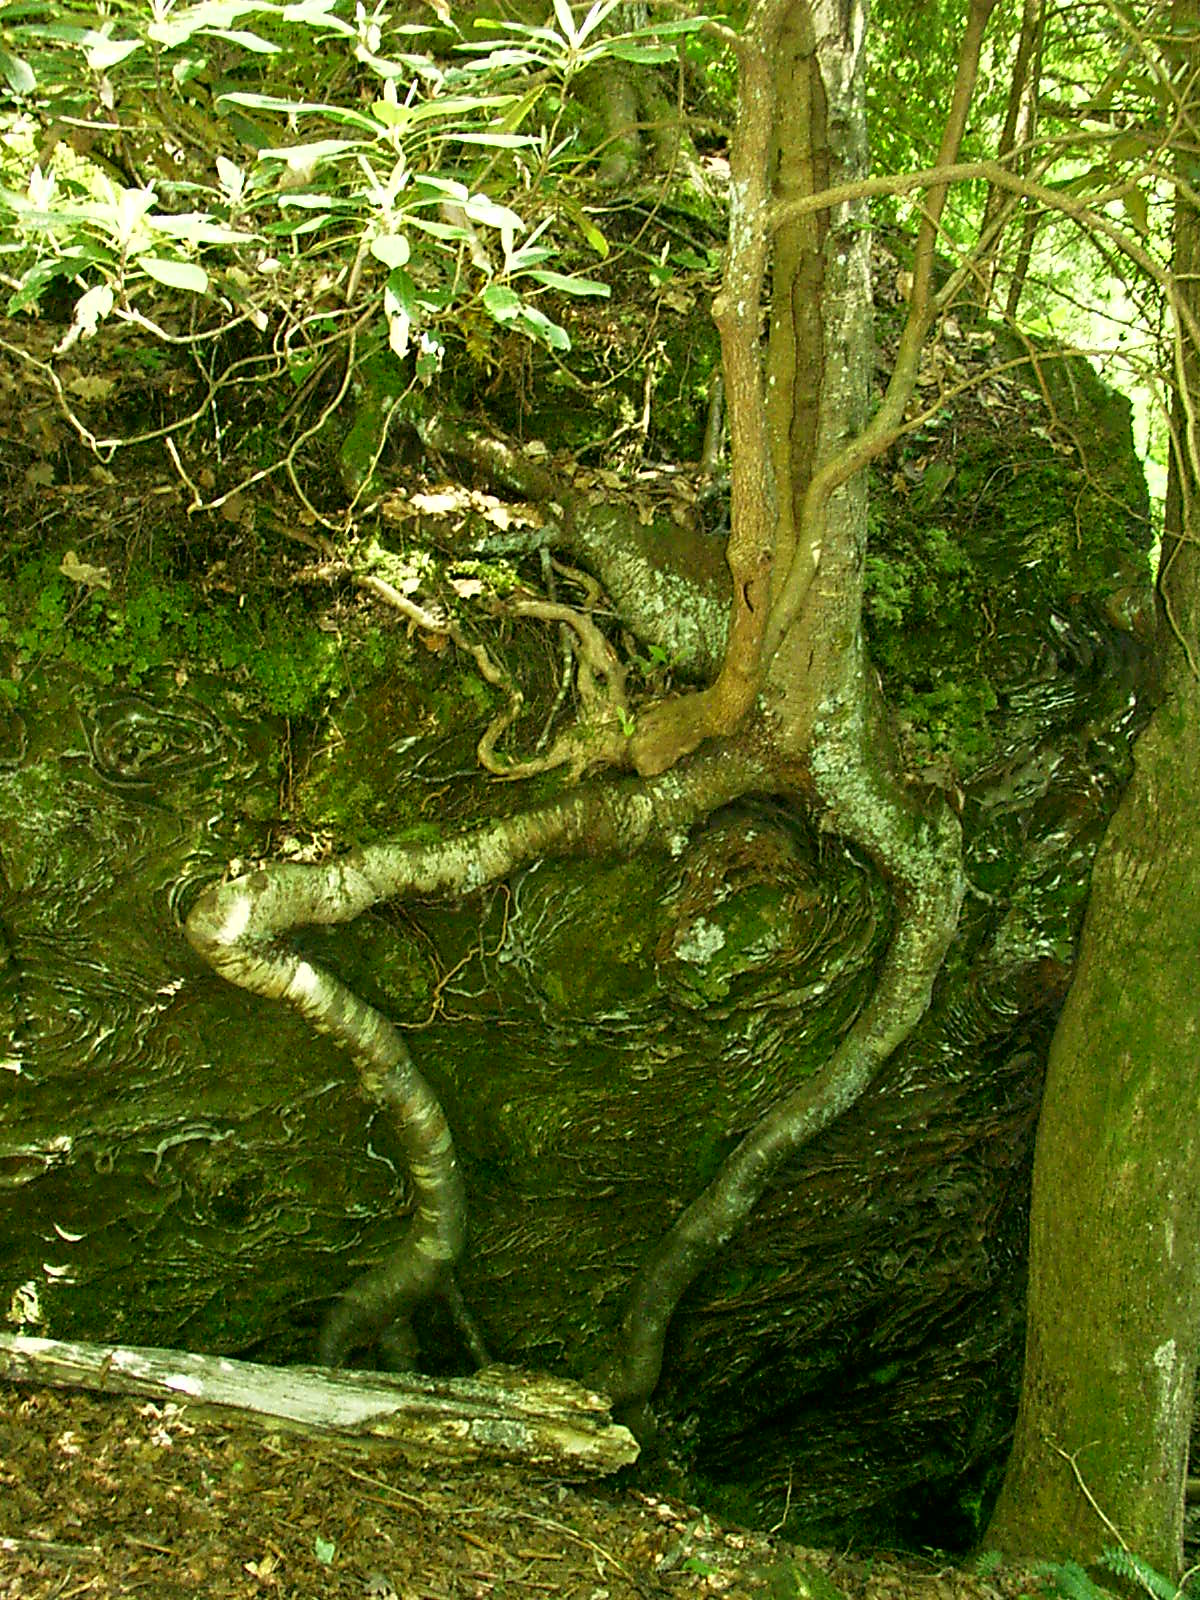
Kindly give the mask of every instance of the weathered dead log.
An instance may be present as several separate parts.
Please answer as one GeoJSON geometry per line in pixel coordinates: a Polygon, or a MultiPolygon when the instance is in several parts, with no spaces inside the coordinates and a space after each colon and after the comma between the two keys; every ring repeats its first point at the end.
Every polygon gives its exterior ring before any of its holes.
{"type": "Polygon", "coordinates": [[[0,1333],[0,1377],[15,1382],[141,1395],[205,1409],[217,1408],[263,1426],[281,1427],[313,1437],[341,1437],[388,1447],[419,1464],[496,1458],[538,1466],[570,1478],[601,1477],[635,1461],[639,1449],[630,1431],[610,1421],[607,1398],[567,1379],[505,1366],[492,1366],[469,1378],[436,1379],[416,1374],[388,1374],[303,1367],[277,1367],[173,1350],[74,1343],[0,1333]]]}

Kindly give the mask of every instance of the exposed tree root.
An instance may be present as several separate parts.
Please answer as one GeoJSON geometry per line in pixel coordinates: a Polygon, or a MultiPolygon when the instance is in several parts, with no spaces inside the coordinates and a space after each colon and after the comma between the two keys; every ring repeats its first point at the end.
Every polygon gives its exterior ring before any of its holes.
{"type": "Polygon", "coordinates": [[[780,1165],[857,1101],[927,1009],[935,979],[954,933],[965,888],[958,821],[947,809],[927,818],[872,755],[859,696],[839,729],[826,726],[812,776],[838,833],[864,848],[894,885],[897,922],[873,994],[824,1066],[769,1109],[726,1160],[716,1176],[646,1259],[631,1287],[614,1362],[602,1381],[637,1432],[639,1414],[659,1382],[667,1327],[679,1301],[707,1262],[739,1231],[780,1165]]]}
{"type": "Polygon", "coordinates": [[[378,902],[405,894],[468,893],[532,860],[552,855],[632,853],[655,839],[663,839],[752,789],[773,786],[767,769],[742,752],[718,749],[650,784],[627,780],[577,790],[550,804],[433,845],[375,844],[323,865],[273,864],[205,891],[187,918],[187,935],[194,948],[226,979],[268,999],[285,1001],[347,1049],[357,1066],[361,1090],[391,1118],[414,1192],[411,1227],[390,1258],[354,1283],[330,1313],[320,1337],[321,1359],[338,1366],[355,1350],[386,1338],[392,1364],[402,1364],[415,1350],[409,1317],[421,1300],[441,1294],[455,1304],[452,1270],[466,1239],[466,1201],[449,1127],[436,1095],[414,1065],[405,1042],[393,1024],[328,972],[287,948],[281,937],[294,927],[348,922],[378,902]]]}

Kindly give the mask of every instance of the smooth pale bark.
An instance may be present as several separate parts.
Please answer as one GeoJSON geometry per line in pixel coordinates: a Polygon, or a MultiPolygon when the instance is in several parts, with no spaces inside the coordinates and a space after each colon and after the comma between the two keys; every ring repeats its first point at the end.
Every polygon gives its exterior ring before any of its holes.
{"type": "Polygon", "coordinates": [[[639,1448],[628,1430],[612,1422],[604,1398],[569,1380],[495,1365],[471,1378],[444,1378],[321,1371],[315,1368],[283,1368],[175,1350],[83,1344],[0,1333],[0,1375],[8,1381],[136,1395],[236,1416],[267,1428],[283,1427],[315,1439],[341,1438],[376,1446],[423,1467],[436,1463],[467,1464],[480,1459],[517,1461],[573,1477],[594,1477],[614,1472],[636,1460],[639,1448]]]}

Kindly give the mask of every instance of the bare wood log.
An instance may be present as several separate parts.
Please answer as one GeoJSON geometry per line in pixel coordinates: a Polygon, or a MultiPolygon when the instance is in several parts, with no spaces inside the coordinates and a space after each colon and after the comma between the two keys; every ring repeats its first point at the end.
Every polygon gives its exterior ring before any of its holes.
{"type": "Polygon", "coordinates": [[[610,1420],[608,1398],[567,1379],[505,1366],[492,1366],[469,1378],[436,1379],[417,1374],[388,1374],[304,1367],[278,1367],[166,1349],[82,1344],[0,1333],[0,1377],[15,1382],[131,1394],[231,1412],[246,1420],[322,1438],[341,1437],[394,1450],[417,1463],[502,1459],[542,1467],[569,1478],[601,1477],[635,1461],[639,1448],[630,1431],[610,1420]]]}

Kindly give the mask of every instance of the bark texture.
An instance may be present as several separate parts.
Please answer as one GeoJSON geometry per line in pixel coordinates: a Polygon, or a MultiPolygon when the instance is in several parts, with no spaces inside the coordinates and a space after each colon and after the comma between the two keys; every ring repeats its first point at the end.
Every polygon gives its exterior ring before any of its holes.
{"type": "Polygon", "coordinates": [[[1097,858],[1079,968],[1052,1045],[1037,1149],[1031,1228],[1031,1274],[1025,1374],[1015,1444],[987,1542],[1009,1552],[1092,1561],[1121,1538],[1160,1571],[1176,1576],[1181,1566],[1183,1501],[1200,1317],[1200,1100],[1195,1071],[1200,1012],[1194,969],[1200,929],[1200,687],[1183,678],[1137,745],[1135,776],[1097,858]]]}
{"type": "MultiPolygon", "coordinates": [[[[1181,1571],[1184,1497],[1200,1323],[1200,1100],[1195,1073],[1200,1004],[1195,978],[1200,922],[1200,681],[1197,667],[1200,566],[1196,558],[1197,356],[1184,315],[1177,319],[1177,398],[1160,583],[1167,692],[1135,748],[1135,773],[1097,857],[1078,970],[1052,1045],[1035,1161],[1026,1359],[1015,1443],[987,1541],[1008,1551],[1089,1561],[1119,1542],[1173,1580],[1181,1571]]],[[[1195,210],[1177,196],[1175,270],[1184,309],[1196,310],[1200,236],[1195,210]]],[[[1182,112],[1194,97],[1195,49],[1182,49],[1176,81],[1182,112]]],[[[1174,13],[1181,38],[1197,24],[1196,0],[1179,0],[1174,13]]]]}

